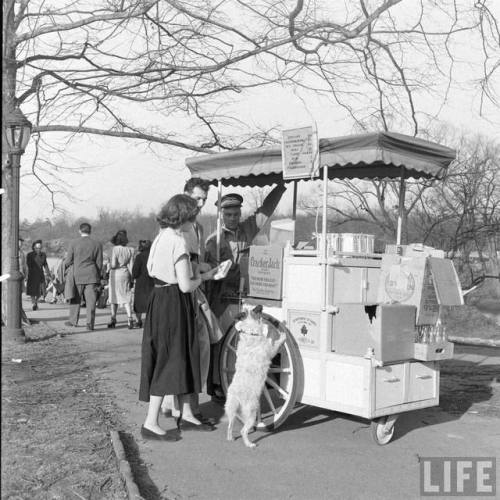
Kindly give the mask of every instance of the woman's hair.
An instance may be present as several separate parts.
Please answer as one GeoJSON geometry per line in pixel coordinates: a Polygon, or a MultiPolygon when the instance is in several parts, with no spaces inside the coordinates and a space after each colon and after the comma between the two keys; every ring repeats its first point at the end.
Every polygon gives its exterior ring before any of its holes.
{"type": "Polygon", "coordinates": [[[127,231],[125,230],[120,230],[111,238],[111,242],[113,245],[117,245],[126,246],[128,242],[127,231]]]}
{"type": "Polygon", "coordinates": [[[40,239],[33,241],[32,246],[32,250],[34,250],[36,245],[38,244],[42,245],[42,240],[40,239]]]}
{"type": "Polygon", "coordinates": [[[138,251],[141,252],[148,250],[151,248],[151,244],[152,244],[151,240],[139,240],[138,251]]]}
{"type": "Polygon", "coordinates": [[[187,222],[194,222],[199,211],[199,208],[196,200],[185,194],[178,194],[175,195],[163,205],[157,217],[157,220],[162,228],[170,227],[175,229],[187,222]]]}

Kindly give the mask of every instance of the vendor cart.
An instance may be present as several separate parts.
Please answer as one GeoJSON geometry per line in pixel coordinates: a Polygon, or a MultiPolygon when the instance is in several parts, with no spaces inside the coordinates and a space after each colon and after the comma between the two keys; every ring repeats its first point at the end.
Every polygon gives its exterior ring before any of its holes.
{"type": "MultiPolygon", "coordinates": [[[[239,303],[262,304],[271,335],[286,331],[286,340],[270,367],[261,402],[258,428],[270,430],[280,426],[299,403],[312,405],[372,420],[372,435],[379,445],[387,444],[393,437],[395,421],[401,412],[439,405],[439,361],[453,356],[453,345],[447,341],[441,310],[443,306],[463,303],[458,279],[452,264],[442,252],[419,245],[401,245],[401,228],[403,220],[405,178],[439,179],[456,156],[453,150],[434,143],[395,133],[374,133],[319,140],[319,169],[310,176],[323,181],[323,224],[315,248],[302,248],[291,238],[285,246],[251,246],[248,264],[248,292],[239,303]],[[400,179],[399,217],[396,242],[382,254],[373,252],[373,238],[368,235],[327,234],[326,198],[329,180],[340,179],[400,179]]],[[[266,147],[188,158],[186,162],[191,174],[218,186],[220,196],[222,186],[266,186],[282,179],[281,147],[266,147]]],[[[234,372],[238,333],[232,324],[223,338],[219,362],[222,387],[227,390],[234,372]]],[[[294,216],[298,183],[293,179],[294,197],[294,216]]]]}

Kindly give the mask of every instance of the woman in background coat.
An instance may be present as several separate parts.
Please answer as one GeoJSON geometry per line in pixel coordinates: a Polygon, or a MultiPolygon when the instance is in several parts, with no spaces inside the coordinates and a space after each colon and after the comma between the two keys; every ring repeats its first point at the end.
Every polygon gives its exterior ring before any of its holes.
{"type": "Polygon", "coordinates": [[[135,258],[132,270],[132,279],[135,280],[134,295],[134,311],[137,320],[135,325],[139,328],[142,328],[142,313],[146,313],[147,309],[149,297],[154,287],[154,280],[149,276],[147,268],[147,263],[151,246],[151,240],[140,240],[139,242],[138,253],[135,258]]]}
{"type": "Polygon", "coordinates": [[[31,296],[32,308],[35,312],[38,308],[38,302],[39,298],[45,295],[45,272],[49,277],[50,273],[46,255],[42,250],[42,240],[35,240],[32,245],[32,252],[28,253],[26,258],[27,270],[27,295],[31,296]]]}

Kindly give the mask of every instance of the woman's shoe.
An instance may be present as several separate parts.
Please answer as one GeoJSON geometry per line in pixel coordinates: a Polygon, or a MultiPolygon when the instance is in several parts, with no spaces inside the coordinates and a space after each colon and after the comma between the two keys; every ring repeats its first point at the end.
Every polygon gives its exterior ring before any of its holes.
{"type": "Polygon", "coordinates": [[[138,328],[142,328],[143,327],[143,323],[142,320],[138,320],[136,323],[136,327],[138,328]]]}
{"type": "Polygon", "coordinates": [[[115,328],[116,324],[116,318],[112,317],[110,321],[107,325],[108,328],[115,328]]]}
{"type": "Polygon", "coordinates": [[[134,320],[132,318],[128,318],[128,329],[133,329],[134,327],[134,320]]]}
{"type": "Polygon", "coordinates": [[[164,434],[158,434],[148,429],[141,425],[141,436],[146,439],[150,440],[154,440],[174,442],[180,439],[178,432],[168,432],[168,431],[164,434]]]}
{"type": "Polygon", "coordinates": [[[200,413],[194,413],[193,416],[202,423],[204,424],[208,424],[209,425],[214,426],[216,422],[216,420],[215,418],[207,417],[204,416],[200,413]]]}
{"type": "Polygon", "coordinates": [[[196,424],[185,420],[181,418],[176,418],[177,428],[181,431],[186,430],[186,431],[190,430],[204,432],[210,432],[215,430],[214,426],[208,423],[204,423],[196,424]]]}
{"type": "Polygon", "coordinates": [[[34,311],[38,310],[38,306],[37,304],[33,304],[32,309],[34,311]]]}

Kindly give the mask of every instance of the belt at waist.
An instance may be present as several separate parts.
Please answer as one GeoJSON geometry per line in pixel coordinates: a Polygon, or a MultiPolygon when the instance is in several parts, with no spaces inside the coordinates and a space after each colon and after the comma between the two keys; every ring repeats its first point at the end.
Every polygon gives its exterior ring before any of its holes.
{"type": "Polygon", "coordinates": [[[177,285],[177,283],[170,283],[164,282],[164,281],[157,278],[153,278],[155,288],[156,287],[165,287],[170,286],[177,285]]]}

